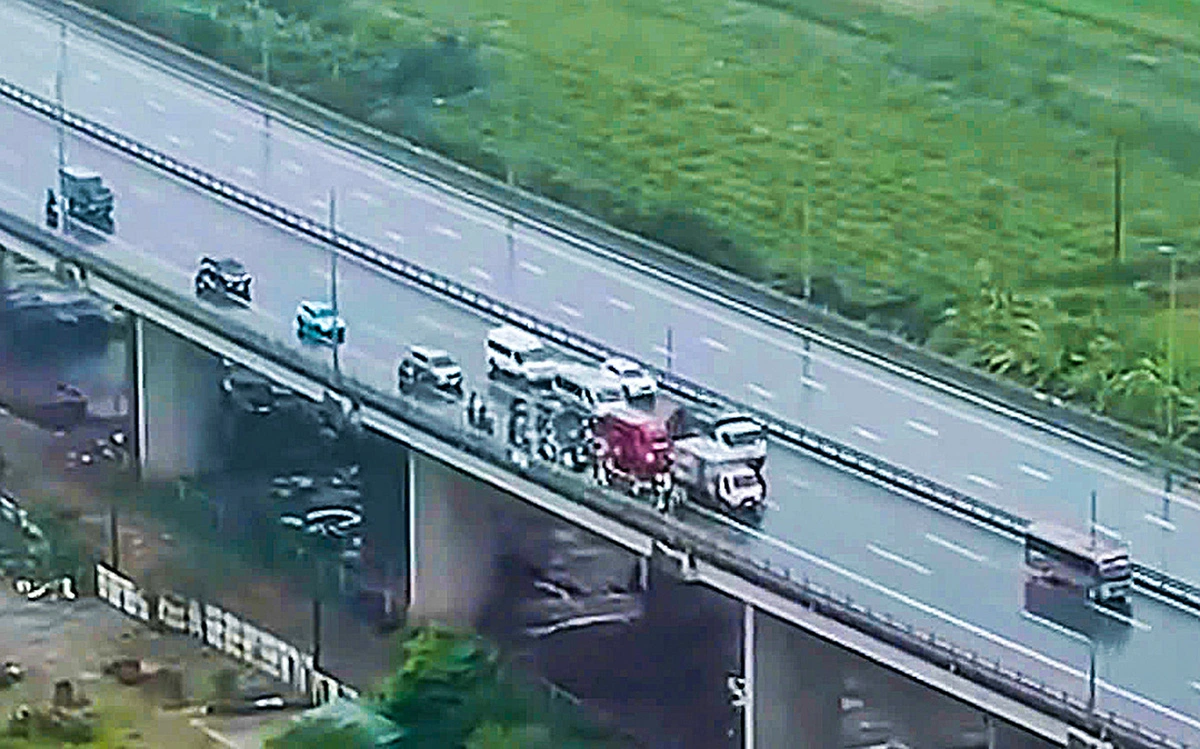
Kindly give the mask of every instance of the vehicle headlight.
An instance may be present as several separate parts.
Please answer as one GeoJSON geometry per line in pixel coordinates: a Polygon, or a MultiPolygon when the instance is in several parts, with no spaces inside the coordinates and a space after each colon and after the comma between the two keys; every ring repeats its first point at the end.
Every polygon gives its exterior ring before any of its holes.
{"type": "Polygon", "coordinates": [[[652,452],[647,452],[645,456],[646,463],[650,463],[654,462],[655,454],[652,452]]]}

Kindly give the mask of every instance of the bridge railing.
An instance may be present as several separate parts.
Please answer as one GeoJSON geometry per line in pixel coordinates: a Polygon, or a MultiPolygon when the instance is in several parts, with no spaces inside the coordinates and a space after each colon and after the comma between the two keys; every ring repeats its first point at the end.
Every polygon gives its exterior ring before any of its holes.
{"type": "MultiPolygon", "coordinates": [[[[578,476],[534,461],[524,468],[512,464],[502,444],[466,429],[458,413],[381,392],[298,355],[294,344],[218,318],[189,299],[144,279],[134,279],[110,261],[51,235],[22,219],[2,215],[0,225],[11,234],[44,247],[134,294],[303,376],[316,377],[332,389],[349,394],[365,408],[415,425],[440,439],[519,474],[579,503],[742,576],[756,584],[800,602],[811,601],[829,616],[837,615],[876,638],[893,643],[935,663],[950,663],[964,676],[1087,729],[1095,729],[1098,717],[1080,714],[1069,685],[1080,688],[1079,680],[1055,672],[1054,685],[1029,675],[1047,670],[1043,660],[957,624],[946,624],[956,634],[945,639],[902,621],[930,617],[919,605],[892,603],[887,610],[836,597],[828,591],[862,588],[864,601],[881,592],[820,565],[813,554],[801,563],[811,568],[797,580],[787,566],[734,540],[716,541],[698,528],[661,516],[640,502],[579,480],[578,476]],[[987,664],[988,650],[995,663],[990,669],[987,664]]],[[[68,113],[65,124],[194,184],[424,286],[534,332],[568,350],[597,358],[613,353],[595,343],[399,259],[384,254],[206,174],[68,113]]],[[[975,516],[985,511],[994,526],[1006,529],[1023,527],[1021,519],[817,434],[765,419],[775,436],[822,454],[850,468],[939,499],[975,516]]],[[[1115,694],[1105,697],[1121,705],[1121,717],[1111,710],[1106,725],[1138,746],[1182,747],[1178,737],[1195,735],[1185,722],[1115,694]],[[1166,726],[1162,735],[1127,715],[1147,711],[1154,726],[1166,726]]],[[[671,375],[662,375],[664,389],[715,407],[725,403],[718,395],[671,375]]],[[[50,117],[58,114],[51,104],[0,81],[0,93],[50,117]]]]}

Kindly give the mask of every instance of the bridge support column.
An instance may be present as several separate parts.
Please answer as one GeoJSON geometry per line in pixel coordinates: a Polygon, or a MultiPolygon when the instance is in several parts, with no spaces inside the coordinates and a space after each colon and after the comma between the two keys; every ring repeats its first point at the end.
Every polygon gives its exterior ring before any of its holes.
{"type": "Polygon", "coordinates": [[[476,627],[492,591],[501,524],[496,521],[497,503],[505,499],[495,490],[457,473],[454,469],[409,450],[407,480],[409,551],[409,603],[408,620],[413,623],[436,620],[451,625],[476,627]]]}
{"type": "Polygon", "coordinates": [[[139,479],[147,481],[163,481],[220,470],[222,461],[220,415],[220,386],[223,368],[219,357],[159,326],[130,313],[131,335],[130,355],[134,428],[134,448],[139,479]]]}
{"type": "Polygon", "coordinates": [[[841,671],[837,664],[819,650],[800,639],[806,636],[780,619],[748,607],[747,639],[747,682],[753,689],[748,707],[746,747],[791,747],[795,749],[826,749],[840,744],[838,709],[841,671]]]}
{"type": "Polygon", "coordinates": [[[755,728],[756,678],[756,611],[752,605],[747,603],[744,607],[743,628],[743,688],[744,696],[742,700],[743,730],[743,749],[755,749],[755,728]]]}

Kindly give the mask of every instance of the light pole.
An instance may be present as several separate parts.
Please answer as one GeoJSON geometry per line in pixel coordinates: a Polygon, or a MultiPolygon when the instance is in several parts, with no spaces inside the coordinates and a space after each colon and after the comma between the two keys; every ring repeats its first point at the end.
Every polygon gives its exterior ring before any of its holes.
{"type": "Polygon", "coordinates": [[[1159,252],[1167,256],[1170,264],[1169,291],[1168,348],[1167,354],[1168,362],[1167,415],[1167,431],[1168,441],[1173,440],[1175,432],[1175,400],[1173,390],[1175,383],[1174,371],[1175,367],[1175,339],[1177,296],[1177,254],[1174,246],[1167,244],[1163,244],[1158,247],[1159,252]]]}
{"type": "MultiPolygon", "coordinates": [[[[515,301],[515,257],[514,234],[514,219],[512,213],[510,212],[507,219],[507,284],[511,298],[515,301]]],[[[515,172],[510,164],[506,170],[507,183],[511,189],[515,185],[515,172]]]]}
{"type": "Polygon", "coordinates": [[[1040,625],[1053,630],[1087,646],[1089,651],[1088,686],[1088,698],[1087,707],[1089,716],[1094,716],[1096,707],[1096,643],[1094,639],[1075,630],[1056,623],[1033,614],[1027,611],[1022,611],[1022,616],[1040,625]]]}
{"type": "MultiPolygon", "coordinates": [[[[340,378],[340,365],[339,352],[340,346],[338,321],[339,317],[339,309],[337,291],[337,267],[338,251],[335,243],[331,248],[330,271],[330,297],[334,320],[333,360],[334,375],[340,378]]],[[[331,188],[329,200],[329,224],[330,230],[336,241],[336,195],[335,188],[331,188]]]]}
{"type": "Polygon", "coordinates": [[[811,268],[811,249],[810,244],[811,240],[810,229],[811,193],[811,180],[805,185],[805,193],[803,203],[802,226],[802,245],[801,249],[802,255],[803,297],[806,302],[811,300],[811,283],[812,279],[811,268]]]}
{"type": "Polygon", "coordinates": [[[60,30],[58,64],[55,81],[55,91],[57,107],[58,127],[58,166],[60,170],[65,164],[65,119],[64,96],[64,83],[67,52],[66,48],[67,30],[65,21],[61,21],[60,30]]]}

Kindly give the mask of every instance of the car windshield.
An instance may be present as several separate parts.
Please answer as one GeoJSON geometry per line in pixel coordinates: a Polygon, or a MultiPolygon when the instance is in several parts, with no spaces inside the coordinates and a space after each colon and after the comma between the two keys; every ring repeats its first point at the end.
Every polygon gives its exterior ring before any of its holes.
{"type": "Polygon", "coordinates": [[[526,363],[536,363],[548,361],[551,357],[550,351],[542,347],[538,347],[518,354],[517,357],[519,362],[526,363]]]}
{"type": "Polygon", "coordinates": [[[436,356],[430,359],[431,366],[435,368],[445,368],[454,367],[455,365],[452,359],[446,355],[439,355],[441,356],[436,356]]]}
{"type": "Polygon", "coordinates": [[[757,483],[755,476],[745,475],[734,477],[733,481],[735,488],[743,489],[748,488],[753,488],[757,483]]]}
{"type": "Polygon", "coordinates": [[[612,365],[610,368],[619,376],[625,378],[641,377],[641,371],[636,365],[628,364],[623,364],[621,365],[612,365]]]}
{"type": "Polygon", "coordinates": [[[732,447],[742,447],[755,445],[762,437],[762,430],[757,428],[730,430],[725,432],[725,439],[732,447]]]}
{"type": "Polygon", "coordinates": [[[311,307],[310,312],[314,318],[328,318],[334,316],[334,310],[330,307],[311,307]]]}
{"type": "Polygon", "coordinates": [[[620,401],[623,397],[621,391],[615,388],[601,388],[596,390],[596,398],[599,403],[610,403],[620,401]]]}

